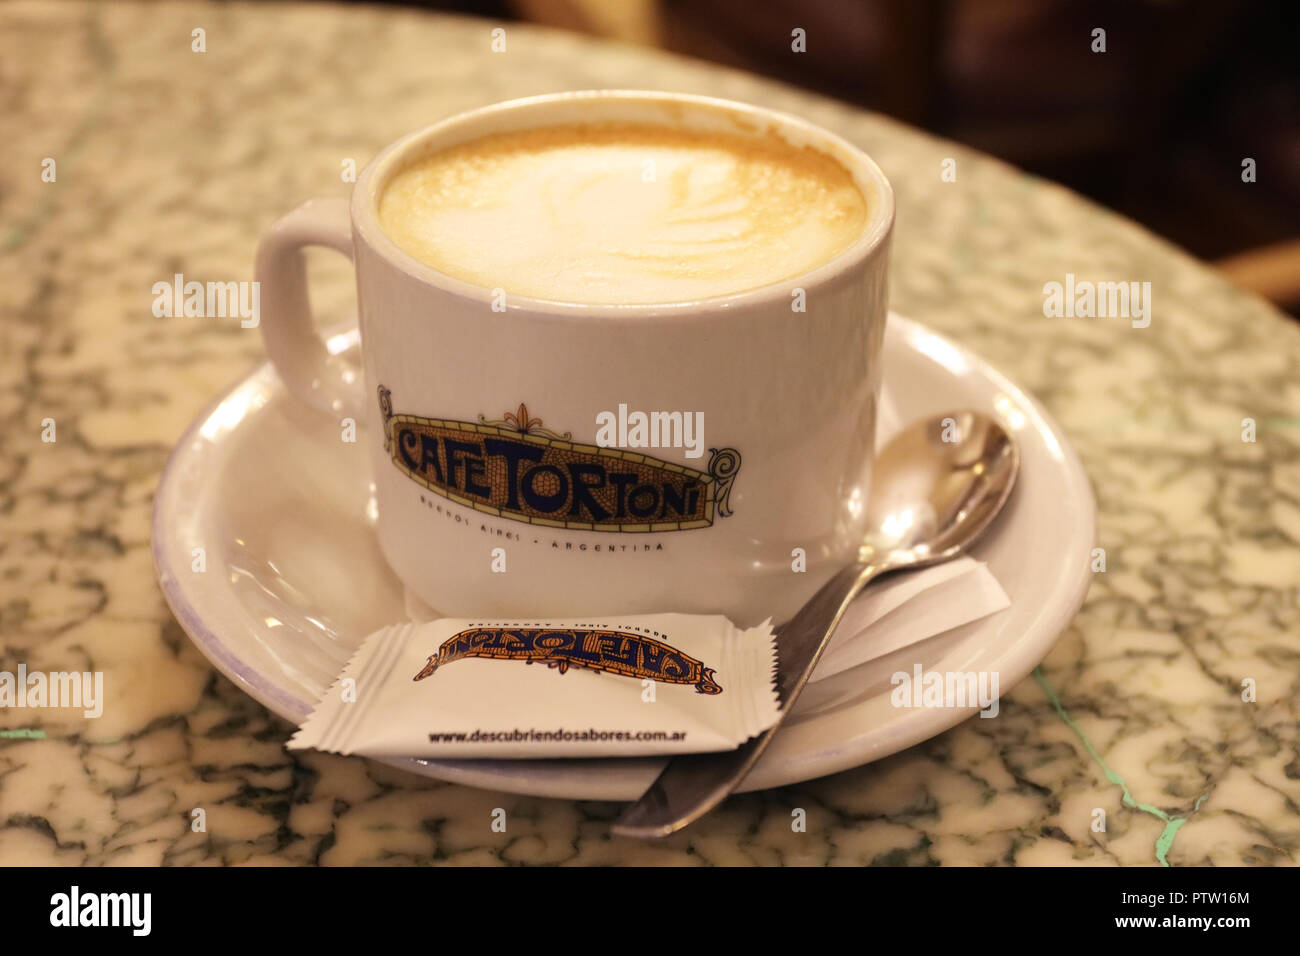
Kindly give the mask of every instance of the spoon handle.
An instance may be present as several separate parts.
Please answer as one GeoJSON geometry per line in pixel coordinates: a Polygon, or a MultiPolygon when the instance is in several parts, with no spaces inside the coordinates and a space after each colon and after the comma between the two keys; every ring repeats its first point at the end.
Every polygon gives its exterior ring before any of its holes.
{"type": "Polygon", "coordinates": [[[748,774],[792,708],[851,602],[871,580],[888,568],[878,564],[855,564],[841,570],[816,593],[776,635],[778,657],[776,687],[782,704],[775,725],[729,752],[690,754],[674,756],[650,787],[620,817],[611,829],[620,836],[665,837],[699,818],[725,799],[748,774]]]}

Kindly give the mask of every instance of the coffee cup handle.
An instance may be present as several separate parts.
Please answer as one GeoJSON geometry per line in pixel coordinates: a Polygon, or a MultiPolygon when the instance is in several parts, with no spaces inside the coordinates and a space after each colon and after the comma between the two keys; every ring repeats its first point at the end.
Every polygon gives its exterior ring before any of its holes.
{"type": "Polygon", "coordinates": [[[340,252],[352,259],[354,255],[348,200],[336,198],[310,200],[277,220],[262,236],[255,257],[255,280],[260,284],[261,330],[269,358],[291,394],[313,407],[334,416],[360,421],[363,404],[363,378],[356,366],[342,356],[332,354],[316,328],[310,307],[303,247],[320,245],[340,252]]]}

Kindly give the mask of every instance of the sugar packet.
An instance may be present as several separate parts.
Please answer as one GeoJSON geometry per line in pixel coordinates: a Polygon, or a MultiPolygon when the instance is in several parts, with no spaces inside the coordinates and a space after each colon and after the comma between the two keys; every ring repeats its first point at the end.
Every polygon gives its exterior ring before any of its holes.
{"type": "Polygon", "coordinates": [[[731,750],[775,724],[780,707],[774,684],[776,649],[771,622],[741,631],[724,616],[671,613],[592,620],[556,619],[534,622],[491,622],[451,619],[403,623],[380,629],[366,639],[287,746],[380,757],[505,758],[631,756],[731,750]]]}

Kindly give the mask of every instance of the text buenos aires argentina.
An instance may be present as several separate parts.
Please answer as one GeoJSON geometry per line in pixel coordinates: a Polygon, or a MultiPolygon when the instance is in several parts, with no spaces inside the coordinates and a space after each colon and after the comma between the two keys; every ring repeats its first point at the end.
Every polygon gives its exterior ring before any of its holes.
{"type": "Polygon", "coordinates": [[[510,436],[452,432],[424,423],[395,423],[393,458],[402,470],[434,487],[475,500],[508,516],[618,526],[661,523],[707,525],[710,519],[707,477],[688,469],[670,469],[648,457],[635,461],[600,450],[563,449],[510,436]]]}

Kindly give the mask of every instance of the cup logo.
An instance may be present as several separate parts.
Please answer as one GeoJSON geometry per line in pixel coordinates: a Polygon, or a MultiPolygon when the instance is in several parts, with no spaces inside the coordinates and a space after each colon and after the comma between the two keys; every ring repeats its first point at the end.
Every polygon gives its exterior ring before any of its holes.
{"type": "Polygon", "coordinates": [[[573,628],[501,627],[485,627],[462,630],[446,640],[412,681],[419,681],[429,677],[440,667],[461,659],[522,660],[529,664],[541,662],[563,674],[572,666],[638,679],[649,678],[662,683],[695,685],[697,693],[716,696],[724,689],[715,681],[715,670],[665,643],[645,636],[614,630],[573,628]]]}
{"type": "Polygon", "coordinates": [[[495,421],[480,415],[477,423],[393,414],[391,392],[381,385],[378,390],[385,431],[385,449],[395,466],[416,483],[463,506],[499,517],[547,527],[614,532],[665,532],[710,527],[716,517],[730,516],[729,494],[742,458],[734,448],[711,449],[707,472],[636,453],[572,441],[571,433],[559,434],[543,426],[541,418],[531,418],[525,405],[495,421]]]}

